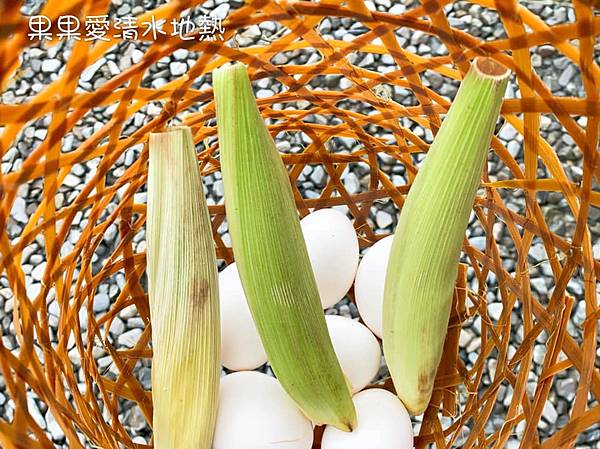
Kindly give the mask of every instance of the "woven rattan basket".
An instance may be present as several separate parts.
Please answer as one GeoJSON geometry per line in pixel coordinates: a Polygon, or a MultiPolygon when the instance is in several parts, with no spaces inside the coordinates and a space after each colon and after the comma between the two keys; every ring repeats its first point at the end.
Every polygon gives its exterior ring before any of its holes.
{"type": "MultiPolygon", "coordinates": [[[[220,170],[209,72],[229,59],[248,64],[254,82],[271,77],[281,84],[280,93],[258,100],[277,142],[301,134],[303,144],[281,149],[294,186],[307,165],[321,165],[328,178],[318,197],[305,198],[295,189],[298,212],[305,217],[313,208],[346,205],[364,249],[384,235],[374,233],[372,207],[386,201],[399,209],[450,100],[422,81],[424,72],[436,72],[446,80],[460,80],[475,55],[490,55],[511,68],[516,75],[512,86],[521,96],[505,99],[502,117],[523,139],[521,156],[514,156],[498,138],[493,138],[491,158],[502,167],[500,176],[484,173],[472,223],[485,239],[485,249],[465,239],[463,280],[459,280],[444,356],[433,397],[415,440],[415,447],[503,448],[515,437],[523,448],[575,447],[578,435],[600,423],[600,380],[596,354],[598,327],[597,280],[600,264],[593,256],[590,212],[600,205],[598,147],[600,115],[600,67],[594,57],[600,34],[600,20],[588,2],[568,0],[576,21],[552,26],[515,0],[473,0],[502,23],[506,34],[488,42],[452,27],[447,15],[451,1],[427,0],[410,4],[398,14],[372,11],[372,3],[360,0],[308,2],[254,0],[233,8],[222,24],[223,39],[185,40],[165,35],[146,42],[144,57],[88,93],[76,88],[81,74],[121,40],[117,36],[105,42],[73,42],[64,71],[21,104],[0,103],[0,155],[8,153],[31,122],[46,118],[47,134],[16,166],[3,163],[0,178],[0,273],[11,294],[12,323],[2,333],[17,335],[15,349],[0,338],[0,376],[13,410],[0,416],[0,447],[30,449],[56,447],[31,411],[32,397],[52,415],[64,434],[65,447],[146,448],[153,444],[136,443],[123,425],[123,410],[134,410],[151,425],[152,401],[133,368],[151,363],[149,316],[144,274],[146,255],[138,237],[145,227],[145,190],[148,134],[172,122],[191,126],[199,149],[198,160],[204,176],[220,170]],[[579,69],[585,92],[581,97],[559,97],[535,72],[529,53],[540,46],[551,47],[579,69]],[[539,431],[542,415],[556,379],[576,373],[578,388],[560,425],[549,435],[539,431]],[[151,65],[180,48],[199,52],[195,64],[178,78],[158,88],[142,81],[151,65]],[[574,180],[568,164],[539,133],[543,121],[550,119],[571,139],[583,161],[581,176],[574,180]],[[107,332],[113,319],[124,312],[139,316],[144,330],[133,348],[118,347],[107,332]],[[401,45],[396,33],[406,29],[436,36],[447,51],[424,57],[401,45]],[[20,232],[11,231],[11,211],[24,185],[39,192],[39,203],[20,232]],[[112,106],[102,127],[92,128],[77,148],[65,150],[64,140],[95,108],[112,106]],[[29,287],[21,261],[34,241],[42,247],[46,263],[39,289],[29,287]],[[249,26],[274,21],[283,30],[260,45],[246,47],[231,39],[249,26]],[[537,199],[549,192],[566,205],[572,218],[571,227],[555,229],[537,199]],[[334,39],[318,28],[326,16],[361,23],[365,31],[351,39],[334,39]],[[91,160],[96,163],[82,190],[60,202],[54,200],[74,168],[91,160]],[[350,164],[361,164],[371,175],[360,191],[349,193],[341,178],[350,164]],[[468,359],[461,344],[461,327],[478,320],[481,344],[468,359]],[[383,72],[355,63],[358,53],[393,57],[396,70],[383,72]],[[530,274],[543,263],[554,282],[547,296],[540,295],[531,287],[530,274]],[[116,277],[118,285],[107,311],[93,313],[100,286],[116,277]],[[344,90],[315,89],[310,82],[320,76],[342,76],[350,82],[344,90]],[[276,56],[292,52],[318,55],[304,64],[284,64],[276,56]],[[406,89],[415,97],[412,105],[401,105],[385,90],[406,89]],[[503,310],[496,320],[488,314],[487,302],[492,289],[503,310]],[[151,104],[156,113],[143,123],[130,121],[135,113],[151,104]],[[516,211],[504,202],[506,192],[517,193],[524,206],[516,211]],[[116,243],[109,254],[98,254],[98,247],[109,232],[116,243]],[[83,230],[74,244],[63,249],[75,220],[83,230]],[[568,323],[575,307],[584,307],[586,319],[576,325],[568,323]],[[405,184],[394,183],[388,166],[401,166],[405,184]],[[533,245],[546,251],[542,262],[527,258],[533,245]],[[114,167],[133,148],[137,157],[123,169],[114,167]],[[542,343],[546,355],[534,367],[533,348],[542,343]],[[496,407],[503,389],[506,409],[499,423],[496,407]],[[567,290],[573,278],[583,279],[583,292],[567,290]],[[98,350],[110,359],[110,370],[95,361],[98,350]],[[53,324],[47,310],[52,301],[59,309],[53,324]],[[366,104],[369,113],[353,108],[353,102],[366,104]],[[414,125],[432,131],[419,136],[414,125]],[[517,348],[508,348],[516,333],[517,348]],[[509,242],[516,252],[504,251],[509,242]],[[339,141],[353,142],[347,149],[339,141]]],[[[3,89],[20,80],[20,54],[41,43],[28,39],[28,21],[18,1],[0,1],[0,78],[3,89]]],[[[56,20],[59,16],[105,14],[109,1],[48,1],[40,13],[56,20]]],[[[223,235],[224,206],[210,205],[217,256],[229,264],[233,255],[223,235]]],[[[143,13],[143,17],[171,18],[196,5],[193,0],[172,2],[143,13]]],[[[57,41],[40,44],[51,48],[57,41]]]]}

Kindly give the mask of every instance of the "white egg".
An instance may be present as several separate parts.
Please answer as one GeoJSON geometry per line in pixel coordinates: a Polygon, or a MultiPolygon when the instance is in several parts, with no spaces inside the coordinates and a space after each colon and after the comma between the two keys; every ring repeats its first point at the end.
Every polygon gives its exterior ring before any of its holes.
{"type": "Polygon", "coordinates": [[[352,386],[352,393],[360,391],[370,383],[376,375],[380,367],[381,359],[381,351],[379,343],[369,329],[357,321],[350,318],[328,314],[326,321],[333,346],[342,370],[352,386]]]}
{"type": "Polygon", "coordinates": [[[219,273],[219,288],[221,319],[221,342],[222,364],[230,370],[252,370],[266,363],[267,357],[248,306],[236,265],[232,263],[219,273]]]}
{"type": "Polygon", "coordinates": [[[393,239],[393,235],[384,238],[376,242],[366,253],[362,259],[357,271],[354,290],[356,303],[360,315],[365,324],[370,328],[372,332],[380,338],[383,336],[383,308],[384,286],[389,257],[393,239]]]}
{"type": "Polygon", "coordinates": [[[326,426],[322,438],[321,449],[413,449],[413,430],[409,414],[399,399],[393,394],[386,390],[380,389],[369,389],[356,394],[353,398],[357,414],[357,427],[351,432],[344,432],[332,426],[326,426]]]}
{"type": "Polygon", "coordinates": [[[313,440],[313,428],[311,423],[288,396],[276,379],[261,373],[252,371],[244,371],[230,374],[221,378],[218,412],[212,449],[311,449],[313,440]]]}
{"type": "Polygon", "coordinates": [[[352,285],[359,261],[359,248],[358,239],[354,228],[349,218],[337,210],[331,209],[322,209],[314,212],[302,219],[300,223],[304,236],[310,260],[313,268],[323,307],[328,308],[340,301],[346,294],[352,285]]]}

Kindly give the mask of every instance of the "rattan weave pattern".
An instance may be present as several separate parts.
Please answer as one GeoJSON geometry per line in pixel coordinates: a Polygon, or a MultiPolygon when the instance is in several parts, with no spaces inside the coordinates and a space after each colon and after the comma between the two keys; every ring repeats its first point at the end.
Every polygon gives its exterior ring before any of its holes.
{"type": "MultiPolygon", "coordinates": [[[[444,359],[437,380],[435,393],[416,440],[416,447],[452,447],[465,425],[471,429],[461,448],[502,448],[521,422],[526,423],[521,435],[521,448],[573,447],[577,435],[600,420],[600,373],[595,365],[598,328],[597,278],[600,274],[600,262],[594,259],[587,217],[590,207],[600,207],[598,144],[600,125],[600,67],[593,57],[600,33],[600,21],[589,2],[573,0],[577,23],[549,26],[514,0],[476,0],[472,2],[497,11],[508,37],[486,42],[450,26],[443,10],[448,1],[426,0],[401,15],[370,11],[362,0],[308,2],[255,0],[232,12],[224,23],[224,41],[184,41],[168,36],[151,43],[142,60],[92,92],[75,91],[82,70],[97,60],[116,42],[75,42],[64,73],[24,104],[0,104],[0,155],[9,149],[27,123],[51,113],[47,136],[18,169],[0,175],[0,271],[7,277],[14,296],[13,323],[18,336],[19,352],[10,352],[0,338],[0,370],[16,409],[12,422],[0,418],[0,447],[26,449],[51,448],[55,446],[27,411],[26,390],[30,388],[45,402],[65,433],[69,448],[83,447],[75,432],[81,432],[90,443],[105,449],[150,447],[133,443],[119,419],[119,397],[135,402],[150,423],[152,414],[151,397],[132,373],[139,359],[151,357],[148,304],[141,279],[145,269],[145,253],[134,251],[133,236],[145,226],[145,205],[134,203],[134,195],[146,182],[147,150],[110,185],[105,180],[118,158],[132,145],[146,144],[149,132],[161,129],[176,116],[191,127],[200,148],[199,163],[203,174],[219,171],[218,144],[202,145],[216,136],[212,90],[191,88],[193,80],[232,59],[249,65],[252,79],[275,78],[285,86],[283,92],[259,101],[263,115],[271,119],[271,133],[301,131],[312,141],[300,153],[283,154],[294,186],[305,164],[322,164],[329,177],[319,199],[304,199],[295,188],[298,210],[303,217],[313,208],[347,204],[364,248],[382,236],[375,234],[367,218],[373,202],[390,198],[399,208],[417,170],[413,155],[427,151],[427,143],[398,122],[404,116],[435,133],[450,102],[423,84],[422,75],[426,69],[459,81],[476,55],[489,55],[513,69],[522,98],[505,100],[502,110],[504,119],[524,136],[524,164],[518,164],[499,139],[493,138],[492,149],[511,174],[508,180],[492,181],[485,172],[474,210],[487,238],[485,252],[465,243],[466,260],[480,282],[478,291],[466,289],[466,265],[458,282],[444,359]],[[530,60],[530,48],[549,43],[581,69],[585,98],[556,97],[536,74],[530,60]],[[579,385],[567,425],[542,442],[537,427],[555,376],[569,368],[578,371],[579,385]],[[552,115],[572,137],[583,156],[583,179],[572,183],[553,148],[539,134],[541,114],[552,115]],[[188,73],[158,89],[141,86],[145,71],[160,58],[181,47],[202,52],[188,73]],[[39,206],[18,238],[12,240],[6,231],[10,211],[20,185],[44,180],[39,206]],[[557,191],[565,198],[577,222],[573,234],[559,235],[551,232],[536,198],[536,191],[557,191]],[[548,301],[541,301],[531,290],[527,255],[535,237],[543,241],[556,285],[548,301]],[[106,336],[113,317],[133,303],[147,327],[133,349],[116,349],[106,336]],[[61,153],[61,139],[95,107],[118,104],[111,118],[72,152],[61,153]],[[97,316],[88,311],[87,338],[83,340],[78,312],[86,303],[90,312],[97,287],[118,272],[125,273],[126,283],[107,313],[97,316]],[[21,261],[24,248],[42,235],[47,262],[39,295],[28,298],[21,261]],[[102,157],[95,173],[74,201],[57,209],[53,198],[74,164],[102,157]],[[225,44],[241,27],[274,20],[289,30],[265,46],[241,48],[225,44]],[[436,35],[449,51],[446,56],[422,57],[400,47],[393,31],[401,27],[436,35]],[[324,40],[315,27],[326,16],[346,17],[363,23],[370,30],[350,41],[324,40]],[[457,355],[461,325],[478,314],[481,318],[481,353],[469,368],[457,355]],[[348,164],[364,162],[371,168],[368,191],[350,195],[339,178],[348,164]],[[398,69],[382,74],[352,64],[347,56],[356,51],[392,55],[398,69]],[[115,222],[119,229],[119,244],[98,272],[92,272],[91,257],[109,226],[115,222]],[[147,103],[163,101],[162,113],[129,136],[121,136],[125,121],[147,103]],[[502,246],[492,238],[496,223],[504,223],[517,250],[516,272],[510,273],[503,267],[502,246]],[[548,335],[546,358],[533,395],[527,391],[534,343],[543,331],[548,335]],[[323,58],[309,65],[274,65],[269,61],[281,51],[314,48],[323,58]],[[492,433],[485,433],[501,385],[512,386],[512,400],[503,424],[492,433]],[[504,312],[496,323],[487,314],[485,285],[490,272],[496,275],[504,312]],[[412,91],[418,104],[409,108],[374,93],[379,84],[399,85],[412,91]],[[380,152],[405,165],[409,186],[396,186],[377,163],[380,152]],[[314,77],[329,74],[344,75],[353,85],[344,91],[316,90],[308,85],[314,77]],[[87,223],[73,251],[62,255],[60,251],[77,211],[87,211],[87,223]],[[574,301],[586,301],[586,319],[577,340],[566,331],[574,301]],[[95,344],[102,346],[120,372],[114,379],[101,372],[91,352],[95,344]],[[502,189],[522,189],[527,207],[523,214],[510,210],[501,198],[502,189]],[[55,296],[60,308],[58,345],[51,343],[46,304],[55,296]],[[513,307],[522,313],[523,335],[514,355],[507,350],[515,328],[510,324],[513,307]],[[356,139],[361,147],[351,152],[330,151],[329,140],[335,136],[356,139]],[[71,340],[79,350],[85,380],[77,378],[67,350],[71,340]],[[570,297],[565,290],[573,276],[583,276],[585,292],[581,298],[570,297]],[[368,115],[341,107],[347,97],[368,104],[374,112],[368,115]],[[364,130],[371,123],[385,129],[395,137],[393,145],[364,130]],[[498,360],[491,384],[484,387],[482,377],[492,352],[498,360]],[[314,114],[337,117],[339,125],[324,125],[307,119],[314,114]],[[275,109],[274,105],[308,101],[304,109],[275,109]],[[104,218],[105,207],[120,194],[118,206],[104,218]],[[453,418],[450,426],[442,427],[440,411],[453,418]],[[550,177],[538,180],[538,167],[544,165],[550,177]],[[588,126],[582,127],[575,119],[586,115],[588,126]],[[193,105],[203,106],[198,112],[183,113],[193,105]]],[[[20,1],[0,1],[0,85],[5,88],[19,67],[19,54],[28,46],[26,18],[19,14],[20,1]]],[[[66,14],[103,14],[108,8],[108,1],[48,1],[42,13],[54,18],[66,14]]],[[[210,206],[218,257],[230,263],[233,255],[217,232],[225,217],[223,205],[210,206]]],[[[173,18],[195,1],[173,1],[143,15],[173,18]]]]}

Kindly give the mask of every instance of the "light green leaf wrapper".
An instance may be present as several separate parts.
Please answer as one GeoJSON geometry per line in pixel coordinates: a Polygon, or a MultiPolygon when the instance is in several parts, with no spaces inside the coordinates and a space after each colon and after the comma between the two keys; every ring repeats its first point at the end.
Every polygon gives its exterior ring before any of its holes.
{"type": "Polygon", "coordinates": [[[397,394],[411,413],[417,415],[425,411],[430,400],[447,330],[461,248],[488,151],[510,72],[503,66],[488,58],[477,58],[466,76],[411,188],[402,209],[392,246],[386,278],[384,297],[383,340],[384,352],[397,394]]]}
{"type": "Polygon", "coordinates": [[[328,333],[314,276],[301,230],[287,171],[257,107],[245,66],[238,64],[221,68],[213,72],[221,164],[224,182],[227,217],[235,258],[250,309],[272,367],[284,389],[310,419],[317,424],[331,424],[343,430],[349,430],[357,424],[349,387],[338,362],[328,333]]]}

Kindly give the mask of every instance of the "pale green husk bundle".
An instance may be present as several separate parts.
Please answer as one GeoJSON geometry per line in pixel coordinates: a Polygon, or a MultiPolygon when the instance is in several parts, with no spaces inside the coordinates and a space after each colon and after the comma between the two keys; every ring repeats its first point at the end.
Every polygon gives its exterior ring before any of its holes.
{"type": "Polygon", "coordinates": [[[152,329],[153,358],[152,371],[153,417],[154,447],[158,449],[211,449],[216,417],[220,370],[220,335],[217,272],[215,253],[209,217],[190,130],[186,127],[170,128],[165,133],[151,134],[149,144],[148,204],[147,217],[147,268],[152,329]]]}
{"type": "Polygon", "coordinates": [[[488,58],[477,58],[466,76],[411,188],[401,212],[392,247],[386,278],[384,298],[384,353],[398,395],[410,412],[416,415],[425,411],[432,393],[436,372],[440,361],[446,333],[462,244],[483,168],[507,83],[509,70],[488,58]]]}
{"type": "Polygon", "coordinates": [[[238,64],[217,69],[213,74],[213,79],[216,102],[221,165],[225,190],[225,202],[229,229],[235,258],[249,306],[271,365],[284,389],[310,419],[317,424],[331,424],[343,430],[349,430],[356,425],[356,417],[349,387],[337,360],[327,329],[316,284],[301,230],[288,175],[281,158],[258,110],[245,66],[238,64]]]}

